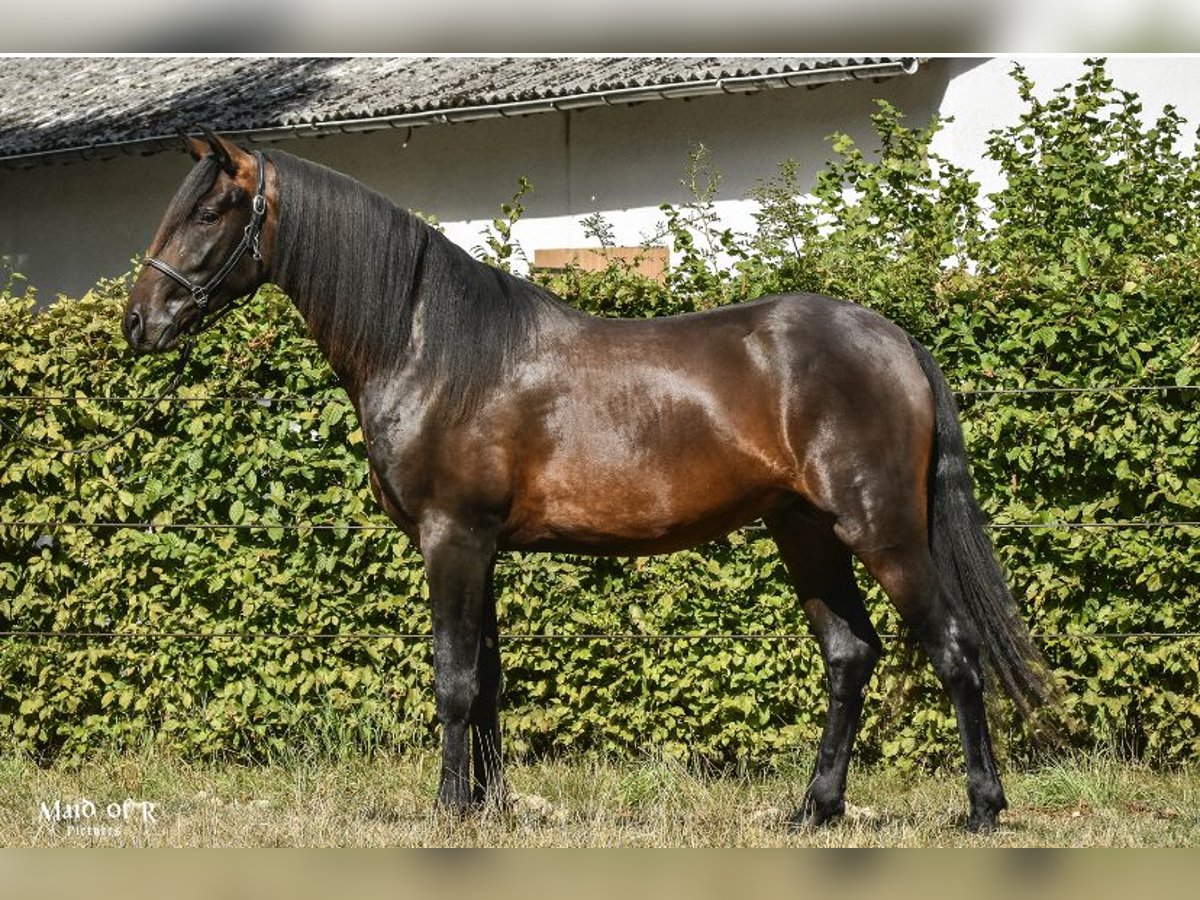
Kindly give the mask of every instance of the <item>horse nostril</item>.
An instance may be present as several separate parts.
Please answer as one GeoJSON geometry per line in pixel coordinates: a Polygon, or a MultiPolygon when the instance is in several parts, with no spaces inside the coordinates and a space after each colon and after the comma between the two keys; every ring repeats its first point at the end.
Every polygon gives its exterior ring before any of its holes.
{"type": "Polygon", "coordinates": [[[128,340],[132,343],[136,344],[141,338],[143,334],[143,326],[142,319],[139,313],[131,310],[127,315],[125,321],[125,333],[128,340]]]}

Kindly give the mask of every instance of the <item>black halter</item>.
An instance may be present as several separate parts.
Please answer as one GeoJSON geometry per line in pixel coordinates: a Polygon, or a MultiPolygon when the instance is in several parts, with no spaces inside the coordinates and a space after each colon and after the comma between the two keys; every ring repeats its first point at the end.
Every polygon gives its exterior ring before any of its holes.
{"type": "Polygon", "coordinates": [[[147,257],[145,262],[170,278],[189,291],[199,313],[193,333],[208,313],[208,307],[212,293],[239,263],[249,249],[255,261],[261,261],[260,240],[267,209],[265,193],[265,163],[261,152],[256,150],[253,154],[258,166],[256,193],[253,199],[251,218],[245,229],[241,241],[217,273],[204,285],[196,284],[166,263],[154,257],[147,257]]]}

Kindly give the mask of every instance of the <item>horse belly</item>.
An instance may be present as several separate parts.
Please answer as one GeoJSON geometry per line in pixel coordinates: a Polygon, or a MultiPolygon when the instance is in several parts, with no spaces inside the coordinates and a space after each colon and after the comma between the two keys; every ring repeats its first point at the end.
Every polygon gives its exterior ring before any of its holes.
{"type": "Polygon", "coordinates": [[[758,331],[760,309],[672,322],[628,323],[594,330],[544,376],[530,381],[545,386],[538,414],[522,422],[518,471],[506,540],[511,547],[620,555],[642,555],[677,550],[725,534],[769,512],[789,495],[795,467],[786,434],[779,361],[758,331]]]}
{"type": "Polygon", "coordinates": [[[786,484],[776,472],[752,460],[731,458],[717,448],[694,448],[683,456],[637,457],[616,460],[593,457],[546,467],[516,500],[509,522],[510,528],[505,544],[510,548],[608,555],[646,555],[676,551],[719,537],[773,511],[788,495],[786,484]]]}

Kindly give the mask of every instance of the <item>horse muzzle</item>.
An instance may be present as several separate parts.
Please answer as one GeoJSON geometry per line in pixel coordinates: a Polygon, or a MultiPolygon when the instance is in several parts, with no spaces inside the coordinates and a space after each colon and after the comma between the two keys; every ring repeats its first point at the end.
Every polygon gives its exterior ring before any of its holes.
{"type": "Polygon", "coordinates": [[[187,305],[180,309],[172,309],[173,304],[158,302],[141,302],[136,292],[131,297],[122,320],[122,332],[131,349],[140,354],[164,352],[176,347],[193,316],[189,316],[187,305]]]}

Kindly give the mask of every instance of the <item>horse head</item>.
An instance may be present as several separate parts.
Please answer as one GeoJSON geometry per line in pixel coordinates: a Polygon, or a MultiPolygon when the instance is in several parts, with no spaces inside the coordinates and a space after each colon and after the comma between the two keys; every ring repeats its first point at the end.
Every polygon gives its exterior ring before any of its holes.
{"type": "Polygon", "coordinates": [[[266,262],[274,229],[276,205],[271,196],[272,181],[263,154],[247,152],[205,129],[203,139],[181,134],[196,164],[173,198],[146,254],[146,262],[132,287],[123,320],[123,331],[131,347],[140,352],[161,352],[175,347],[184,336],[199,331],[205,320],[226,311],[234,301],[254,290],[266,280],[268,269],[266,262]]]}

